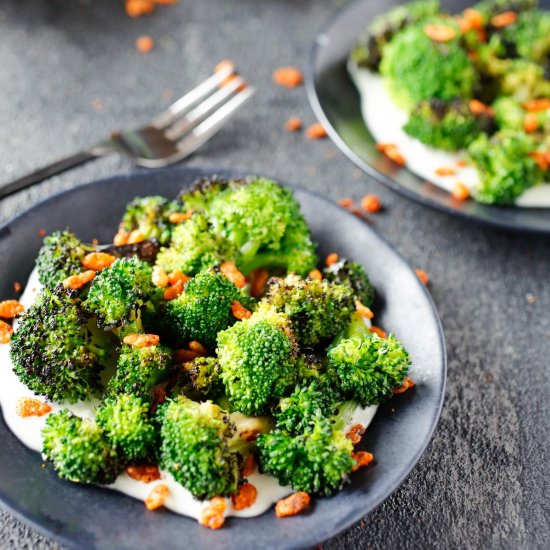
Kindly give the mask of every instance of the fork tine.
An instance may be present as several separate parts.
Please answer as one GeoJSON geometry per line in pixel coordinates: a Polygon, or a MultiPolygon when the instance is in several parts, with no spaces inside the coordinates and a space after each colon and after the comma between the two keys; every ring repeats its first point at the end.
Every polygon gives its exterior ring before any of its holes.
{"type": "Polygon", "coordinates": [[[176,101],[172,104],[152,121],[151,125],[159,129],[164,129],[170,125],[180,116],[190,109],[197,103],[204,98],[208,96],[228,77],[234,72],[234,68],[229,66],[216,71],[213,75],[176,101]]]}

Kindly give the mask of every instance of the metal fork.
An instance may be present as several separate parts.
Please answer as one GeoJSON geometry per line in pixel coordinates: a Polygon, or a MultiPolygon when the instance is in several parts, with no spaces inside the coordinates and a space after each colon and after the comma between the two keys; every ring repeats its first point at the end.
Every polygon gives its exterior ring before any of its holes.
{"type": "Polygon", "coordinates": [[[238,108],[253,95],[254,89],[247,86],[244,80],[237,74],[232,66],[226,65],[201,84],[176,101],[147,125],[135,130],[116,132],[109,138],[87,149],[60,160],[0,187],[0,199],[33,185],[45,179],[97,158],[115,153],[122,153],[132,158],[137,165],[151,168],[168,166],[189,156],[214,135],[227,121],[238,108]]]}

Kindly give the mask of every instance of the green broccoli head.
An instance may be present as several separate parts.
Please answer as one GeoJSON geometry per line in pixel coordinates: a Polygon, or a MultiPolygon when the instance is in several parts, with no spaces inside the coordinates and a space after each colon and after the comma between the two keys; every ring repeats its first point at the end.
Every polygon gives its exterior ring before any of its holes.
{"type": "Polygon", "coordinates": [[[198,274],[186,283],[183,293],[175,299],[168,302],[166,310],[168,321],[171,325],[178,338],[184,341],[197,340],[208,348],[215,348],[217,334],[234,323],[236,319],[232,313],[232,301],[244,301],[242,292],[215,267],[198,273],[198,274]]]}
{"type": "Polygon", "coordinates": [[[221,367],[218,359],[214,357],[198,357],[191,362],[184,364],[185,375],[184,378],[184,388],[190,393],[196,396],[201,397],[217,398],[223,395],[224,391],[224,387],[221,378],[221,367]]]}
{"type": "Polygon", "coordinates": [[[389,88],[396,102],[405,109],[410,110],[419,102],[435,98],[445,101],[451,101],[458,97],[468,99],[472,97],[478,83],[477,73],[465,50],[462,49],[460,42],[460,32],[457,24],[451,17],[431,18],[419,24],[407,27],[395,36],[385,48],[380,68],[382,75],[388,79],[389,88]],[[455,37],[445,42],[434,41],[425,33],[425,26],[429,24],[447,26],[455,32],[455,37]]]}
{"type": "Polygon", "coordinates": [[[121,394],[114,397],[110,397],[104,400],[97,411],[96,419],[97,423],[103,430],[107,439],[120,456],[129,462],[144,461],[152,457],[155,448],[156,438],[156,432],[152,422],[148,416],[150,403],[138,396],[130,394],[121,394]]]}
{"type": "Polygon", "coordinates": [[[297,351],[297,347],[288,317],[263,303],[250,318],[239,322],[218,334],[218,355],[222,371],[221,376],[225,386],[226,392],[235,408],[244,414],[261,414],[267,410],[271,402],[282,396],[296,381],[296,370],[295,366],[297,351]]]}
{"type": "Polygon", "coordinates": [[[328,350],[327,355],[329,363],[329,374],[336,380],[341,391],[347,398],[355,400],[363,406],[367,406],[377,404],[390,397],[394,389],[400,386],[407,375],[410,363],[410,358],[408,353],[399,341],[391,334],[387,339],[383,339],[374,334],[369,333],[361,337],[354,337],[342,340],[336,345],[328,350]]]}
{"type": "Polygon", "coordinates": [[[109,484],[114,481],[121,469],[121,465],[116,452],[109,443],[102,429],[89,419],[77,417],[67,410],[67,408],[48,416],[44,427],[42,431],[43,441],[42,453],[48,461],[52,463],[59,476],[70,481],[82,483],[90,483],[109,484]]]}
{"type": "Polygon", "coordinates": [[[216,176],[211,177],[205,177],[198,179],[190,189],[186,189],[181,193],[179,198],[186,209],[202,210],[208,212],[211,204],[217,198],[220,193],[226,192],[230,192],[246,184],[246,179],[227,179],[216,176]]]}
{"type": "Polygon", "coordinates": [[[118,359],[116,371],[107,384],[106,396],[111,397],[123,394],[131,394],[144,400],[150,400],[153,387],[167,379],[173,371],[172,350],[162,345],[158,344],[139,348],[128,345],[122,345],[118,359]]]}
{"type": "Polygon", "coordinates": [[[363,265],[343,258],[338,261],[323,269],[323,278],[332,283],[349,287],[355,297],[363,304],[368,307],[372,307],[374,300],[374,289],[363,265]]]}
{"type": "Polygon", "coordinates": [[[511,11],[519,13],[530,10],[537,7],[538,3],[538,0],[483,0],[470,7],[481,14],[483,25],[487,27],[493,17],[505,12],[511,11]]]}
{"type": "Polygon", "coordinates": [[[529,99],[543,97],[550,97],[550,81],[546,79],[544,69],[541,65],[528,61],[519,59],[515,60],[504,60],[501,62],[503,66],[499,81],[499,87],[501,95],[510,96],[522,102],[528,101],[529,99]]]}
{"type": "Polygon", "coordinates": [[[354,296],[350,287],[346,285],[341,285],[327,281],[308,278],[303,280],[299,275],[291,274],[284,279],[272,278],[269,282],[269,288],[264,301],[270,304],[278,311],[287,315],[290,319],[293,331],[300,345],[307,348],[318,346],[329,341],[349,323],[352,314],[355,310],[354,296]]]}
{"type": "Polygon", "coordinates": [[[505,205],[511,204],[527,189],[544,181],[544,173],[530,155],[537,147],[536,138],[521,131],[510,130],[504,129],[490,137],[482,133],[468,148],[469,157],[479,172],[480,183],[475,192],[476,199],[484,203],[505,205]]]}
{"type": "Polygon", "coordinates": [[[218,496],[226,496],[236,492],[239,479],[239,471],[237,455],[229,451],[228,442],[234,431],[234,427],[226,413],[211,402],[198,403],[181,396],[164,403],[159,409],[158,413],[161,424],[161,435],[160,466],[172,474],[175,480],[191,492],[195,498],[203,500],[218,496]]]}
{"type": "Polygon", "coordinates": [[[179,204],[175,201],[169,201],[167,198],[160,196],[135,197],[127,206],[121,221],[120,226],[123,230],[130,232],[136,230],[146,239],[156,239],[161,245],[165,245],[169,243],[174,224],[169,221],[170,214],[179,211],[179,204]]]}
{"type": "Polygon", "coordinates": [[[481,131],[489,132],[492,128],[492,117],[484,113],[478,116],[472,114],[467,102],[460,100],[448,102],[435,99],[430,101],[423,101],[417,104],[412,111],[408,120],[403,129],[409,135],[430,146],[449,151],[455,151],[467,147],[481,131]]]}
{"type": "Polygon", "coordinates": [[[103,341],[90,330],[89,321],[76,291],[64,288],[60,283],[53,289],[44,287],[35,302],[24,314],[11,339],[11,347],[10,352],[14,371],[22,382],[33,391],[52,400],[74,402],[85,399],[101,390],[100,372],[108,358],[113,352],[113,347],[107,340],[103,341]]]}
{"type": "Polygon", "coordinates": [[[383,49],[400,30],[407,26],[417,23],[438,13],[440,6],[439,0],[416,0],[407,4],[399,5],[384,13],[376,16],[366,31],[352,51],[351,58],[358,66],[377,71],[381,61],[383,49]]]}

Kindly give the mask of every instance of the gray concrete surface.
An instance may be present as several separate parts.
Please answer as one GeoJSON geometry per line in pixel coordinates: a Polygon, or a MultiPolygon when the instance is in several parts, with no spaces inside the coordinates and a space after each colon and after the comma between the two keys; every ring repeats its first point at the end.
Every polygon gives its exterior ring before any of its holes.
{"type": "MultiPolygon", "coordinates": [[[[331,0],[181,0],[178,6],[158,9],[155,15],[133,21],[124,15],[120,0],[2,0],[0,10],[0,181],[5,181],[50,160],[90,144],[112,130],[144,121],[168,101],[170,93],[179,94],[205,78],[217,61],[231,57],[258,88],[258,95],[230,125],[188,162],[193,166],[232,167],[272,174],[321,192],[335,200],[346,195],[358,199],[369,191],[379,194],[386,210],[372,218],[372,224],[414,265],[430,273],[430,288],[442,319],[448,344],[449,368],[446,402],[435,436],[417,468],[392,497],[348,532],[322,545],[327,550],[350,548],[548,548],[550,544],[550,505],[548,497],[550,424],[550,380],[548,376],[550,341],[550,247],[548,238],[509,234],[467,223],[419,206],[391,193],[361,173],[327,141],[312,142],[282,129],[289,116],[301,116],[306,124],[314,120],[303,88],[288,91],[271,85],[272,69],[292,63],[305,70],[313,34],[339,4],[331,0]],[[137,53],[133,43],[142,33],[153,37],[157,47],[149,54],[137,53]]],[[[0,222],[5,220],[55,192],[101,177],[131,170],[130,162],[114,157],[87,165],[0,203],[0,222]]],[[[0,548],[51,549],[59,546],[0,511],[0,548]]]]}

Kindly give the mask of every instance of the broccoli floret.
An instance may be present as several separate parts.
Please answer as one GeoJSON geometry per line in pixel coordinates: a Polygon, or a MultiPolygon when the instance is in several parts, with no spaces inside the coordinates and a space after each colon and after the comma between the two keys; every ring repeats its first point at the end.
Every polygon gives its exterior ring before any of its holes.
{"type": "Polygon", "coordinates": [[[78,417],[64,409],[56,413],[50,414],[42,431],[43,441],[42,453],[53,465],[60,477],[74,482],[108,484],[113,482],[121,469],[121,465],[116,452],[109,443],[102,429],[89,419],[78,417]]]}
{"type": "Polygon", "coordinates": [[[506,128],[516,130],[523,130],[525,111],[520,102],[511,97],[501,97],[496,100],[492,107],[493,107],[495,114],[495,120],[500,128],[506,128]]]}
{"type": "Polygon", "coordinates": [[[536,7],[538,4],[538,0],[484,0],[470,7],[482,15],[482,21],[484,26],[488,25],[493,17],[502,13],[510,11],[521,13],[536,7]]]}
{"type": "Polygon", "coordinates": [[[221,192],[230,192],[246,184],[246,179],[233,179],[229,180],[216,176],[210,178],[204,177],[195,182],[191,189],[186,189],[181,193],[179,198],[186,209],[202,210],[208,212],[212,202],[221,192]]]}
{"type": "Polygon", "coordinates": [[[135,395],[122,394],[115,397],[105,399],[97,411],[96,419],[97,423],[103,430],[112,447],[116,450],[119,456],[127,461],[143,461],[152,456],[156,439],[156,433],[153,424],[148,415],[150,406],[149,402],[135,395]]]}
{"type": "Polygon", "coordinates": [[[465,51],[461,48],[459,27],[453,19],[444,17],[428,20],[419,24],[407,27],[395,36],[391,42],[385,47],[380,68],[382,75],[387,78],[390,91],[398,104],[409,111],[418,102],[435,98],[446,101],[451,101],[458,97],[468,99],[472,97],[478,82],[476,70],[465,51]],[[434,25],[443,25],[455,31],[455,37],[446,42],[436,42],[429,38],[424,29],[427,22],[434,25]]]}
{"type": "Polygon", "coordinates": [[[523,132],[504,129],[489,138],[486,134],[481,134],[468,148],[469,157],[478,170],[481,182],[475,192],[476,199],[484,203],[505,205],[511,204],[527,189],[545,181],[542,171],[530,154],[536,149],[537,144],[534,137],[523,132]]]}
{"type": "Polygon", "coordinates": [[[439,100],[421,101],[416,105],[403,129],[406,133],[430,146],[449,151],[454,151],[465,148],[482,131],[489,132],[492,128],[492,118],[485,113],[474,117],[466,101],[456,100],[450,103],[439,100]]]}
{"type": "Polygon", "coordinates": [[[437,15],[440,5],[439,0],[417,0],[406,4],[397,6],[386,12],[375,17],[373,21],[352,51],[351,58],[358,66],[377,71],[381,60],[383,49],[399,31],[405,27],[419,22],[429,17],[437,15]]]}
{"type": "Polygon", "coordinates": [[[229,451],[228,442],[235,429],[226,413],[211,402],[198,403],[181,396],[164,403],[159,409],[159,418],[161,422],[161,437],[160,466],[172,474],[175,480],[187,489],[198,499],[207,499],[217,496],[226,496],[236,492],[239,479],[239,472],[237,455],[229,451]]]}
{"type": "Polygon", "coordinates": [[[236,409],[245,414],[261,414],[267,410],[271,402],[280,397],[295,383],[296,377],[295,363],[297,352],[295,338],[290,328],[290,321],[287,316],[262,303],[260,308],[249,318],[235,324],[218,335],[218,355],[222,371],[221,375],[228,396],[236,409]]]}
{"type": "Polygon", "coordinates": [[[499,82],[500,94],[507,96],[511,96],[522,102],[527,101],[532,98],[545,97],[550,97],[550,81],[545,79],[545,75],[543,67],[535,63],[522,60],[505,60],[501,62],[503,66],[499,82]]]}
{"type": "Polygon", "coordinates": [[[161,245],[165,245],[169,243],[174,225],[169,220],[170,214],[178,211],[179,207],[178,203],[174,201],[170,201],[164,197],[160,196],[148,196],[144,197],[137,197],[128,204],[120,225],[122,229],[128,232],[136,230],[147,239],[156,239],[161,245]]]}
{"type": "Polygon", "coordinates": [[[33,391],[51,400],[75,402],[95,394],[101,389],[100,372],[113,351],[113,347],[106,337],[90,330],[94,322],[88,320],[76,291],[64,288],[60,283],[53,289],[44,287],[34,303],[24,314],[11,340],[11,357],[14,367],[14,371],[22,382],[33,391]]]}
{"type": "Polygon", "coordinates": [[[355,400],[364,406],[378,404],[392,395],[392,390],[401,385],[407,374],[410,363],[410,358],[408,353],[399,341],[391,334],[385,340],[374,334],[369,333],[359,337],[353,337],[340,340],[338,344],[328,350],[327,355],[329,363],[328,372],[338,383],[339,388],[346,398],[355,400]]]}
{"type": "Polygon", "coordinates": [[[159,344],[154,346],[148,346],[140,348],[128,345],[122,345],[115,374],[109,380],[106,391],[106,396],[114,396],[122,394],[131,394],[149,401],[152,388],[169,377],[173,369],[171,349],[159,344]]]}
{"type": "Polygon", "coordinates": [[[237,320],[232,313],[232,301],[244,301],[242,292],[216,268],[198,273],[198,274],[186,283],[183,293],[175,299],[168,302],[166,310],[168,320],[177,336],[184,341],[197,340],[208,348],[215,348],[217,333],[227,328],[237,320]]]}
{"type": "Polygon", "coordinates": [[[517,21],[513,24],[503,28],[501,37],[507,51],[511,53],[510,57],[518,56],[539,63],[547,57],[550,52],[550,12],[541,10],[530,10],[521,12],[518,15],[517,21]]]}
{"type": "Polygon", "coordinates": [[[338,261],[323,269],[323,278],[330,282],[340,285],[348,286],[358,300],[367,307],[372,307],[374,300],[374,289],[363,265],[343,258],[338,261]]]}
{"type": "Polygon", "coordinates": [[[269,288],[264,301],[270,304],[278,311],[287,315],[290,319],[293,331],[300,345],[304,347],[315,347],[330,340],[348,324],[352,314],[355,310],[353,293],[349,286],[311,278],[303,279],[299,275],[291,274],[284,279],[272,278],[269,282],[269,288]]]}
{"type": "Polygon", "coordinates": [[[221,367],[218,359],[214,357],[198,357],[191,362],[183,364],[185,373],[184,386],[191,394],[201,397],[207,397],[211,398],[220,397],[224,392],[224,387],[221,378],[221,367]]]}

